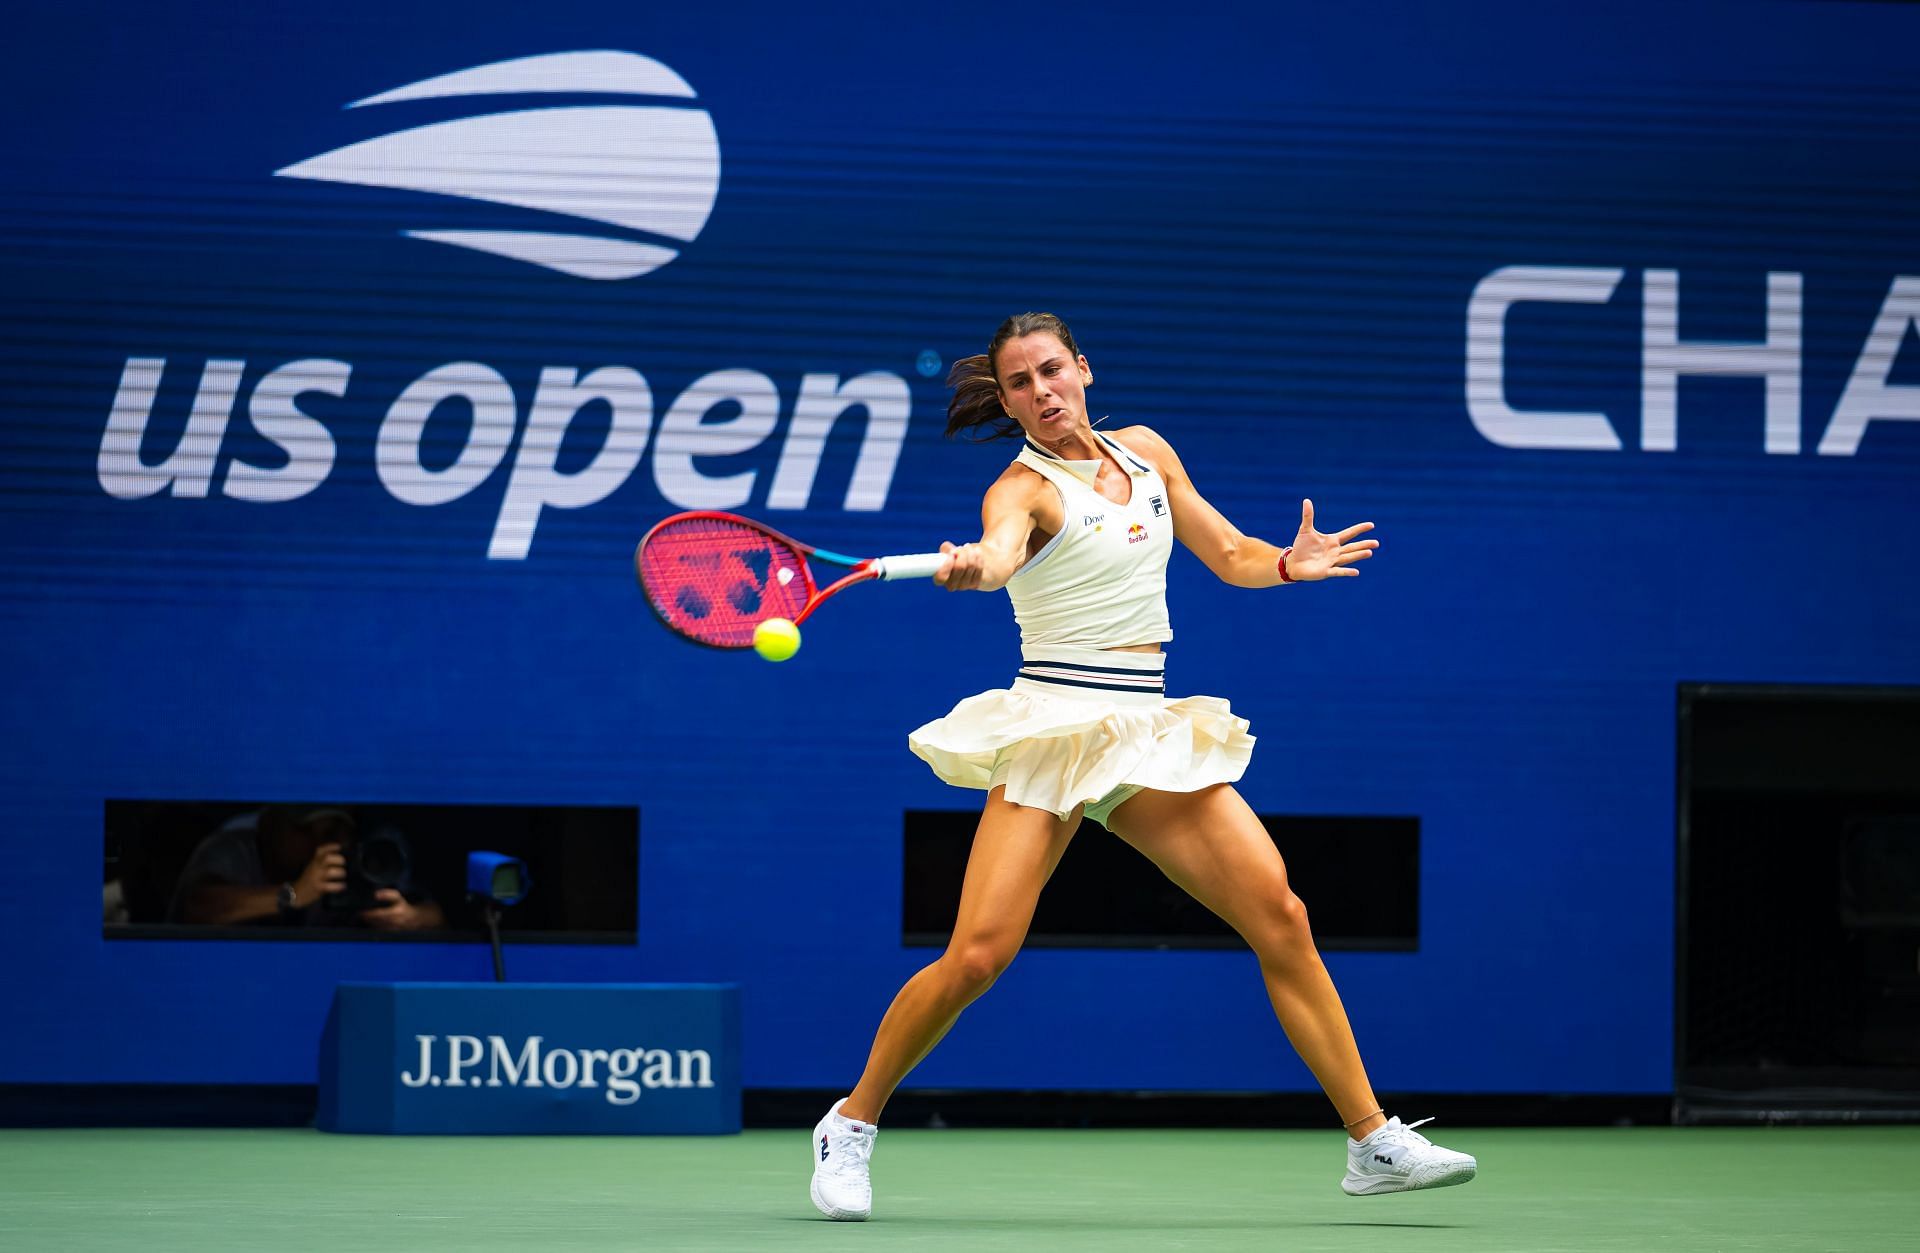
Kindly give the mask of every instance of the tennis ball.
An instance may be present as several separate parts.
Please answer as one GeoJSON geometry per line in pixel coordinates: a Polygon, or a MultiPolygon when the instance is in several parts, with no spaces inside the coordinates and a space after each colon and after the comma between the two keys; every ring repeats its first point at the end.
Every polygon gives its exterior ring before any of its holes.
{"type": "Polygon", "coordinates": [[[771,662],[785,661],[794,655],[800,646],[800,633],[797,625],[788,619],[776,617],[761,621],[755,628],[753,639],[753,647],[760,657],[771,662]]]}

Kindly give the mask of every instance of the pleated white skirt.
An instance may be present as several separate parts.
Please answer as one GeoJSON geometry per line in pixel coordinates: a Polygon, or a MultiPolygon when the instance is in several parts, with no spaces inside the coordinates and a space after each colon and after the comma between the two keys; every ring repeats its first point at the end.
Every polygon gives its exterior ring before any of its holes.
{"type": "Polygon", "coordinates": [[[1064,817],[1083,804],[1086,815],[1104,824],[1113,808],[1143,789],[1183,793],[1238,780],[1247,768],[1255,739],[1224,699],[1202,695],[1169,700],[1164,693],[1164,655],[1053,646],[1025,650],[1022,670],[1009,688],[984,692],[961,701],[951,712],[910,732],[908,744],[946,783],[984,791],[1005,784],[1005,799],[1064,817]]]}

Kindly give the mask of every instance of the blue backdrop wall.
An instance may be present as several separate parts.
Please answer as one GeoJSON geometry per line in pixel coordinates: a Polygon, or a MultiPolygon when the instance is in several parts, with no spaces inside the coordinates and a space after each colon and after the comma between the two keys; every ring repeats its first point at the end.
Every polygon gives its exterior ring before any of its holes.
{"type": "MultiPolygon", "coordinates": [[[[1876,4],[1210,6],[1018,10],[890,6],[812,15],[792,6],[438,5],[31,6],[10,21],[0,283],[6,754],[0,757],[0,1081],[309,1082],[329,989],[339,980],[485,977],[473,945],[104,942],[96,909],[105,798],[340,798],[383,802],[638,805],[643,819],[636,945],[520,951],[523,979],[740,982],[749,1086],[847,1084],[894,989],[927,955],[899,943],[902,811],[973,806],[905,752],[907,729],[1011,675],[1018,649],[1005,598],[888,586],[831,604],[785,667],[683,646],[653,623],[630,578],[632,544],[677,507],[736,507],[837,551],[912,551],[977,535],[978,498],[1011,451],[942,441],[943,372],[1010,312],[1045,307],[1072,321],[1096,372],[1095,411],[1160,429],[1214,502],[1245,530],[1285,542],[1308,495],[1326,523],[1375,520],[1384,549],[1357,581],[1255,593],[1223,588],[1183,553],[1171,573],[1173,690],[1228,695],[1262,741],[1242,790],[1261,812],[1417,814],[1422,822],[1420,949],[1330,959],[1382,1089],[1650,1093],[1670,1086],[1676,684],[1689,680],[1920,683],[1920,332],[1920,95],[1910,74],[1920,10],[1876,4]]],[[[986,1087],[1308,1088],[1243,952],[1045,951],[1027,954],[916,1075],[915,1083],[986,1087]]]]}

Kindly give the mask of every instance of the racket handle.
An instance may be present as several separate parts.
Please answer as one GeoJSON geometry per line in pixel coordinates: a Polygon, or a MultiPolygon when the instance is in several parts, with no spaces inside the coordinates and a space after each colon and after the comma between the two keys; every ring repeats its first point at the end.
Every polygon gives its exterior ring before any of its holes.
{"type": "Polygon", "coordinates": [[[946,553],[924,553],[875,558],[871,564],[878,578],[884,581],[917,578],[932,578],[948,558],[946,553]]]}

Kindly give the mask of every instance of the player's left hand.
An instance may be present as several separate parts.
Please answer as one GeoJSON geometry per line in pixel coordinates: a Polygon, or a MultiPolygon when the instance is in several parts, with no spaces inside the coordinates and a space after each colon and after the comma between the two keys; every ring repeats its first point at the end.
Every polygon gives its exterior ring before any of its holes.
{"type": "Polygon", "coordinates": [[[1313,505],[1311,499],[1302,501],[1302,520],[1287,560],[1287,575],[1293,581],[1316,581],[1331,577],[1358,576],[1359,570],[1351,568],[1354,563],[1371,557],[1379,545],[1377,540],[1354,538],[1374,529],[1374,523],[1364,522],[1330,535],[1317,531],[1314,526],[1313,505]]]}
{"type": "Polygon", "coordinates": [[[391,888],[381,888],[376,891],[375,899],[383,903],[361,912],[360,917],[369,927],[385,930],[416,930],[430,925],[422,910],[406,900],[399,891],[391,888]]]}

